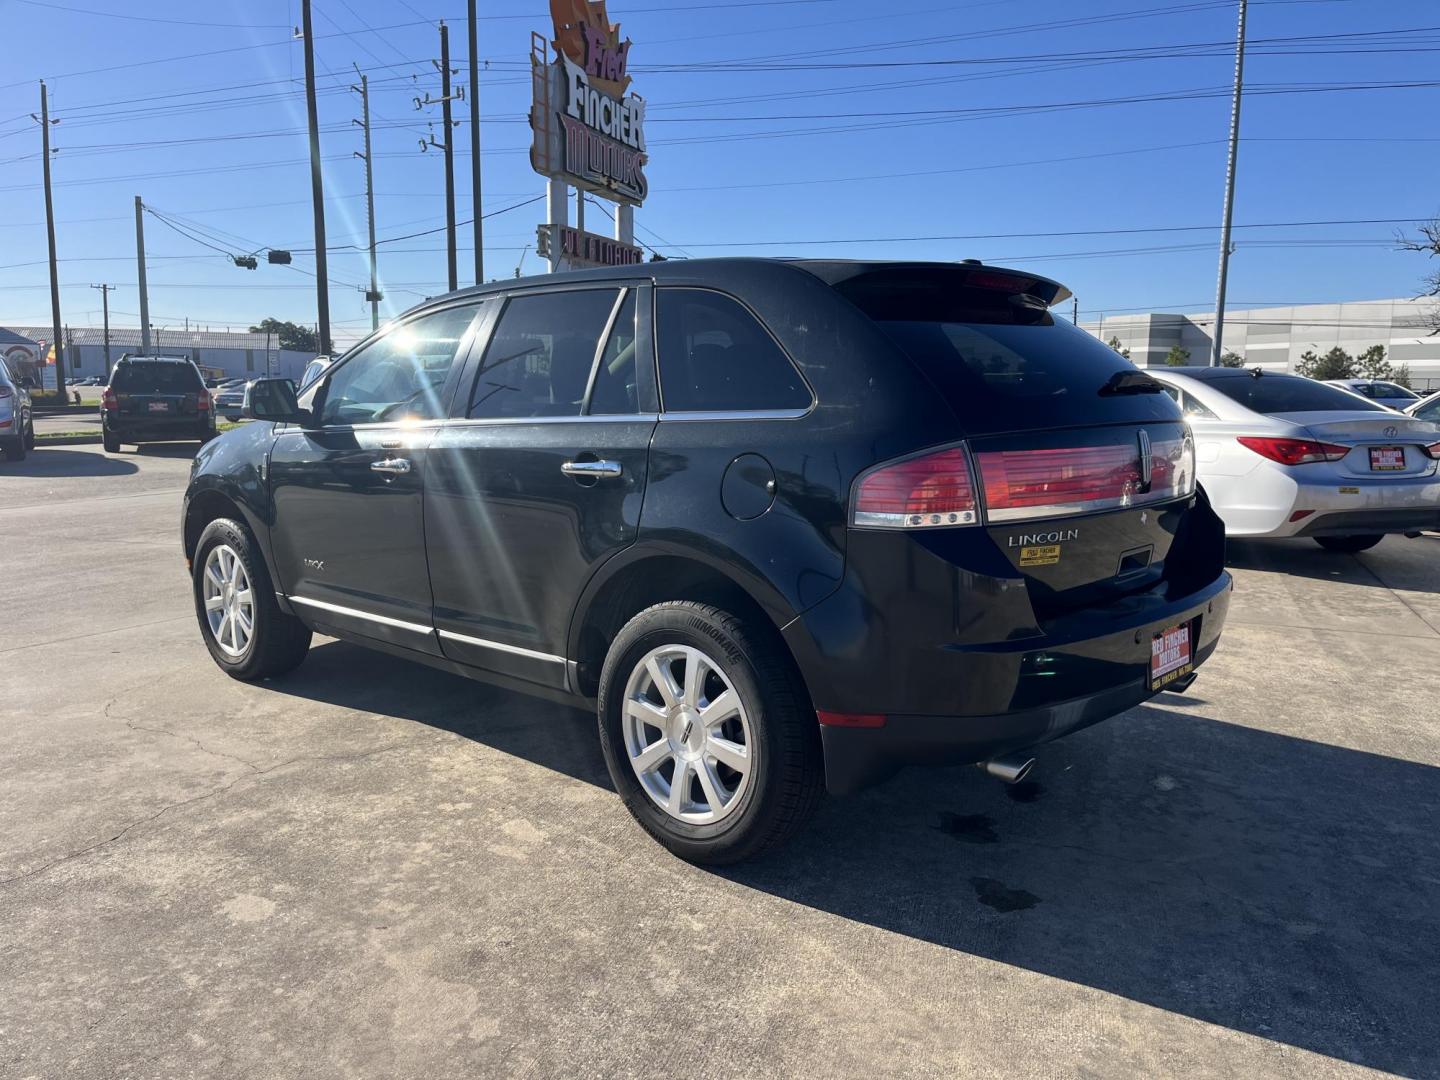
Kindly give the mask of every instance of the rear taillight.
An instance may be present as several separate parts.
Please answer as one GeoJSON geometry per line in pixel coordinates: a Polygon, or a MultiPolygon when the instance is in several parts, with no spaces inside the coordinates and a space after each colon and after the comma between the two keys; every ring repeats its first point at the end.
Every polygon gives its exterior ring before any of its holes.
{"type": "Polygon", "coordinates": [[[858,483],[854,503],[854,525],[906,529],[977,524],[979,520],[974,487],[967,455],[963,448],[951,448],[881,466],[863,475],[858,483]]]}
{"type": "Polygon", "coordinates": [[[196,406],[198,411],[204,412],[210,409],[212,402],[209,392],[202,390],[197,397],[196,406]]]}
{"type": "Polygon", "coordinates": [[[114,411],[118,409],[118,401],[114,391],[107,386],[102,393],[102,409],[109,411],[114,411]]]}
{"type": "Polygon", "coordinates": [[[1440,459],[1440,442],[1436,442],[1422,447],[1422,449],[1426,455],[1434,459],[1440,459]]]}
{"type": "Polygon", "coordinates": [[[1241,436],[1236,440],[1249,449],[1272,461],[1291,466],[1308,463],[1339,461],[1351,451],[1350,447],[1302,439],[1241,436]]]}
{"type": "Polygon", "coordinates": [[[989,452],[976,454],[989,520],[1004,521],[1079,512],[1121,505],[1140,489],[1141,467],[1135,444],[1092,447],[989,452]]]}

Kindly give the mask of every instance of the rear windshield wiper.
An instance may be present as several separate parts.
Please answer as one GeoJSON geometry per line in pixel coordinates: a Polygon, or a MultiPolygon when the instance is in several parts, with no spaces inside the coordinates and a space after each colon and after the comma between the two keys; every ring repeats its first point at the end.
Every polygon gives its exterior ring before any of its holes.
{"type": "Polygon", "coordinates": [[[1136,370],[1134,371],[1120,371],[1113,374],[1099,390],[1099,394],[1103,396],[1144,393],[1162,393],[1164,388],[1161,383],[1143,372],[1136,370]]]}

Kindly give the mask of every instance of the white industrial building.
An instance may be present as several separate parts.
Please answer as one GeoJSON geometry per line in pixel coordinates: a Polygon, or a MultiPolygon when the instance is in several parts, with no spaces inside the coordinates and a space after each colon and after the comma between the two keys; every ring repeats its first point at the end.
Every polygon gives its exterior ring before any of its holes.
{"type": "MultiPolygon", "coordinates": [[[[244,332],[194,331],[163,328],[152,330],[151,354],[188,357],[202,369],[229,377],[263,377],[267,375],[299,379],[314,353],[280,349],[275,335],[244,332]]],[[[103,329],[90,327],[69,327],[64,329],[66,380],[107,375],[114,363],[125,353],[138,354],[142,351],[139,328],[111,328],[108,361],[103,329]]],[[[48,327],[9,327],[16,337],[47,343],[46,352],[53,335],[48,327]]],[[[27,373],[17,369],[17,375],[27,373]]]]}
{"type": "MultiPolygon", "coordinates": [[[[1433,300],[1395,299],[1226,311],[1223,339],[1224,350],[1238,353],[1247,364],[1289,371],[1306,351],[1322,354],[1337,346],[1354,356],[1377,344],[1385,346],[1387,359],[1394,365],[1408,364],[1414,389],[1440,388],[1440,336],[1433,328],[1440,324],[1440,306],[1433,300]]],[[[1174,345],[1190,352],[1189,363],[1207,364],[1212,346],[1215,317],[1213,312],[1197,314],[1152,313],[1111,315],[1080,325],[1105,343],[1116,337],[1137,366],[1161,366],[1174,345]]]]}

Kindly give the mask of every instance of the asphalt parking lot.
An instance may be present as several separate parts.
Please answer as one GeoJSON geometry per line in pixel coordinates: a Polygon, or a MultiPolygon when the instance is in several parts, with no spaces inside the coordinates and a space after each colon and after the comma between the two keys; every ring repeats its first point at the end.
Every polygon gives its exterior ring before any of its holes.
{"type": "Polygon", "coordinates": [[[1231,545],[1237,589],[1225,640],[1194,686],[1044,749],[1033,781],[1008,789],[971,768],[910,772],[856,798],[830,801],[801,840],[770,861],[717,873],[680,864],[647,839],[610,792],[590,717],[321,638],[294,676],[251,687],[222,676],[200,645],[177,539],[190,446],[108,456],[87,446],[38,450],[0,472],[0,1076],[24,1077],[411,1076],[1330,1076],[1366,1071],[1440,1076],[1440,536],[1390,540],[1358,557],[1327,554],[1312,543],[1231,545]]]}

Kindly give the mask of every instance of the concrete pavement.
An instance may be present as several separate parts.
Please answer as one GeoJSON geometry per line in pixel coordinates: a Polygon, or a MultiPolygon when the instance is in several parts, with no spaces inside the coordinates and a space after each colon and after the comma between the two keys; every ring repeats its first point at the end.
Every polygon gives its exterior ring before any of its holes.
{"type": "Polygon", "coordinates": [[[1233,546],[1237,589],[1225,641],[1194,686],[1046,748],[1032,782],[1006,789],[969,768],[911,772],[851,800],[829,800],[810,830],[772,860],[716,874],[675,861],[640,833],[609,790],[590,717],[324,639],[294,675],[257,687],[230,681],[209,662],[193,621],[176,520],[191,448],[161,447],[109,456],[91,447],[39,450],[0,472],[0,1076],[30,1077],[603,1076],[1342,1076],[1373,1070],[1440,1076],[1440,708],[1440,538],[1392,539],[1358,557],[1332,555],[1309,543],[1233,546]]]}

